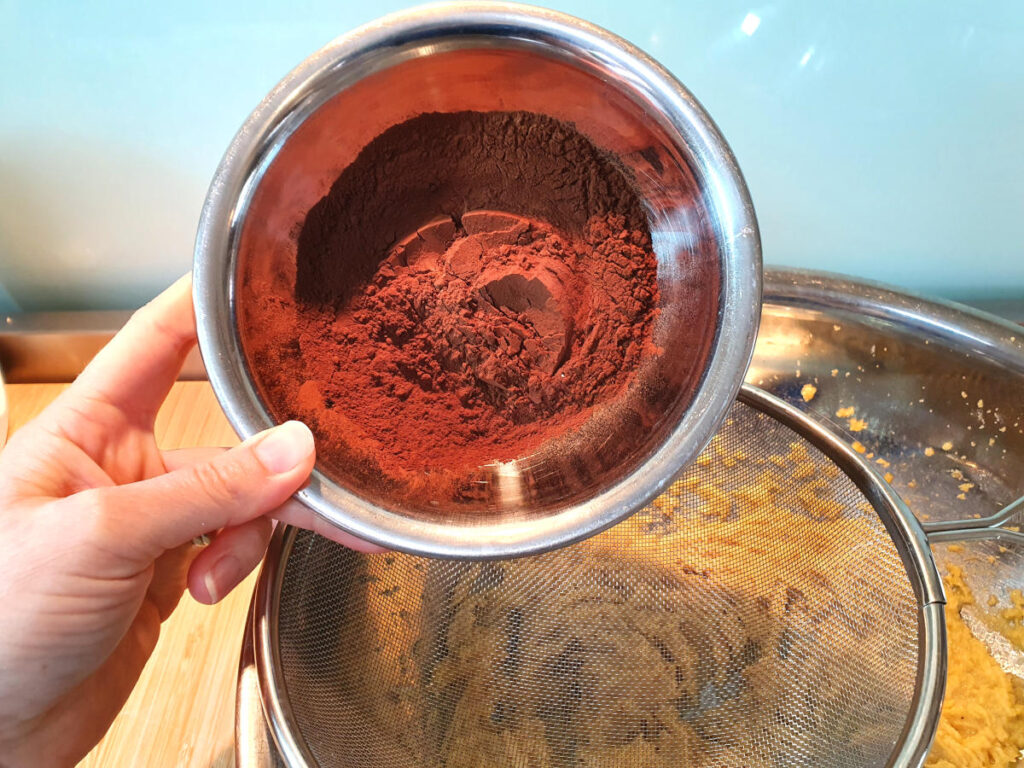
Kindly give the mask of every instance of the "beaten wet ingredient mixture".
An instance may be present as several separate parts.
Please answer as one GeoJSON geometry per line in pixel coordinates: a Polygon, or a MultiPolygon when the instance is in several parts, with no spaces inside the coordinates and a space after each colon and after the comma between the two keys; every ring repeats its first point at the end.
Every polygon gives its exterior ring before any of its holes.
{"type": "Polygon", "coordinates": [[[945,612],[949,648],[946,696],[934,743],[925,764],[926,768],[1011,768],[1016,765],[1024,747],[1024,683],[1003,670],[980,640],[976,638],[960,616],[961,607],[975,604],[974,596],[965,582],[962,568],[953,565],[944,579],[947,601],[945,612]]]}

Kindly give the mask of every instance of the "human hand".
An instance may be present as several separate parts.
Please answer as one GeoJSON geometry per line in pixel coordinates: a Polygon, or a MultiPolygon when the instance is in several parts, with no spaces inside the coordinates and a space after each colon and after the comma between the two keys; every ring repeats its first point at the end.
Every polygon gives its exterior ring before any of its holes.
{"type": "Polygon", "coordinates": [[[99,740],[129,695],[157,641],[161,624],[176,607],[186,584],[197,601],[214,603],[235,587],[262,559],[275,519],[315,530],[356,549],[376,549],[331,528],[290,496],[306,482],[315,462],[313,437],[305,425],[293,421],[254,436],[233,449],[159,450],[153,432],[156,415],[196,338],[189,279],[185,277],[138,312],[76,380],[42,414],[16,433],[0,456],[0,564],[0,767],[73,765],[99,740]],[[201,534],[213,534],[212,543],[200,551],[190,543],[201,534]]]}

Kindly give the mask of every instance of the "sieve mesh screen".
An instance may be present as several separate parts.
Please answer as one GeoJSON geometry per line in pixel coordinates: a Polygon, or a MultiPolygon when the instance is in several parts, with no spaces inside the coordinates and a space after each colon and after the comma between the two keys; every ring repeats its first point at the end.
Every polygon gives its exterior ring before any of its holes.
{"type": "Polygon", "coordinates": [[[543,555],[493,562],[440,561],[397,554],[361,555],[303,531],[295,533],[282,578],[277,636],[280,668],[295,726],[318,765],[353,767],[656,768],[660,766],[860,766],[885,764],[907,721],[918,671],[918,607],[905,567],[883,524],[862,493],[831,461],[785,425],[739,402],[713,441],[663,496],[622,524],[581,543],[543,555]]]}

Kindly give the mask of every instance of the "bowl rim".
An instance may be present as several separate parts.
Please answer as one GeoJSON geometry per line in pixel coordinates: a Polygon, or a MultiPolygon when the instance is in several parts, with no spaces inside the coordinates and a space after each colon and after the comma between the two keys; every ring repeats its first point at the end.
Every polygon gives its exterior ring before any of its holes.
{"type": "Polygon", "coordinates": [[[212,387],[232,427],[243,439],[273,425],[243,364],[235,317],[237,243],[251,194],[290,133],[340,88],[325,89],[325,82],[335,83],[339,71],[385,49],[399,50],[445,40],[493,40],[495,45],[526,42],[591,60],[630,74],[628,93],[641,94],[660,108],[659,115],[702,187],[719,246],[721,274],[719,327],[705,372],[692,403],[655,451],[629,474],[590,498],[549,515],[509,522],[471,523],[432,522],[391,511],[336,483],[318,469],[296,497],[327,522],[355,536],[395,550],[433,557],[484,559],[532,554],[566,545],[606,529],[656,497],[707,444],[732,405],[753,354],[761,307],[761,242],[752,202],[738,164],[718,128],[690,92],[661,66],[632,45],[600,27],[561,13],[517,3],[436,3],[385,16],[334,40],[299,64],[257,106],[234,137],[213,178],[201,214],[194,251],[193,290],[199,347],[212,387]]]}

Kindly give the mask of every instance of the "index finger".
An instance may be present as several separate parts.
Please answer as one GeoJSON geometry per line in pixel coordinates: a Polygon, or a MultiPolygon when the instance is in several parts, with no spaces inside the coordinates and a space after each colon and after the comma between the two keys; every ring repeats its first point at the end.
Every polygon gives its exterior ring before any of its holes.
{"type": "Polygon", "coordinates": [[[86,398],[105,402],[132,416],[146,421],[153,419],[179,373],[190,350],[196,342],[196,326],[191,294],[191,275],[187,274],[135,313],[118,333],[92,360],[60,399],[86,398]]]}

